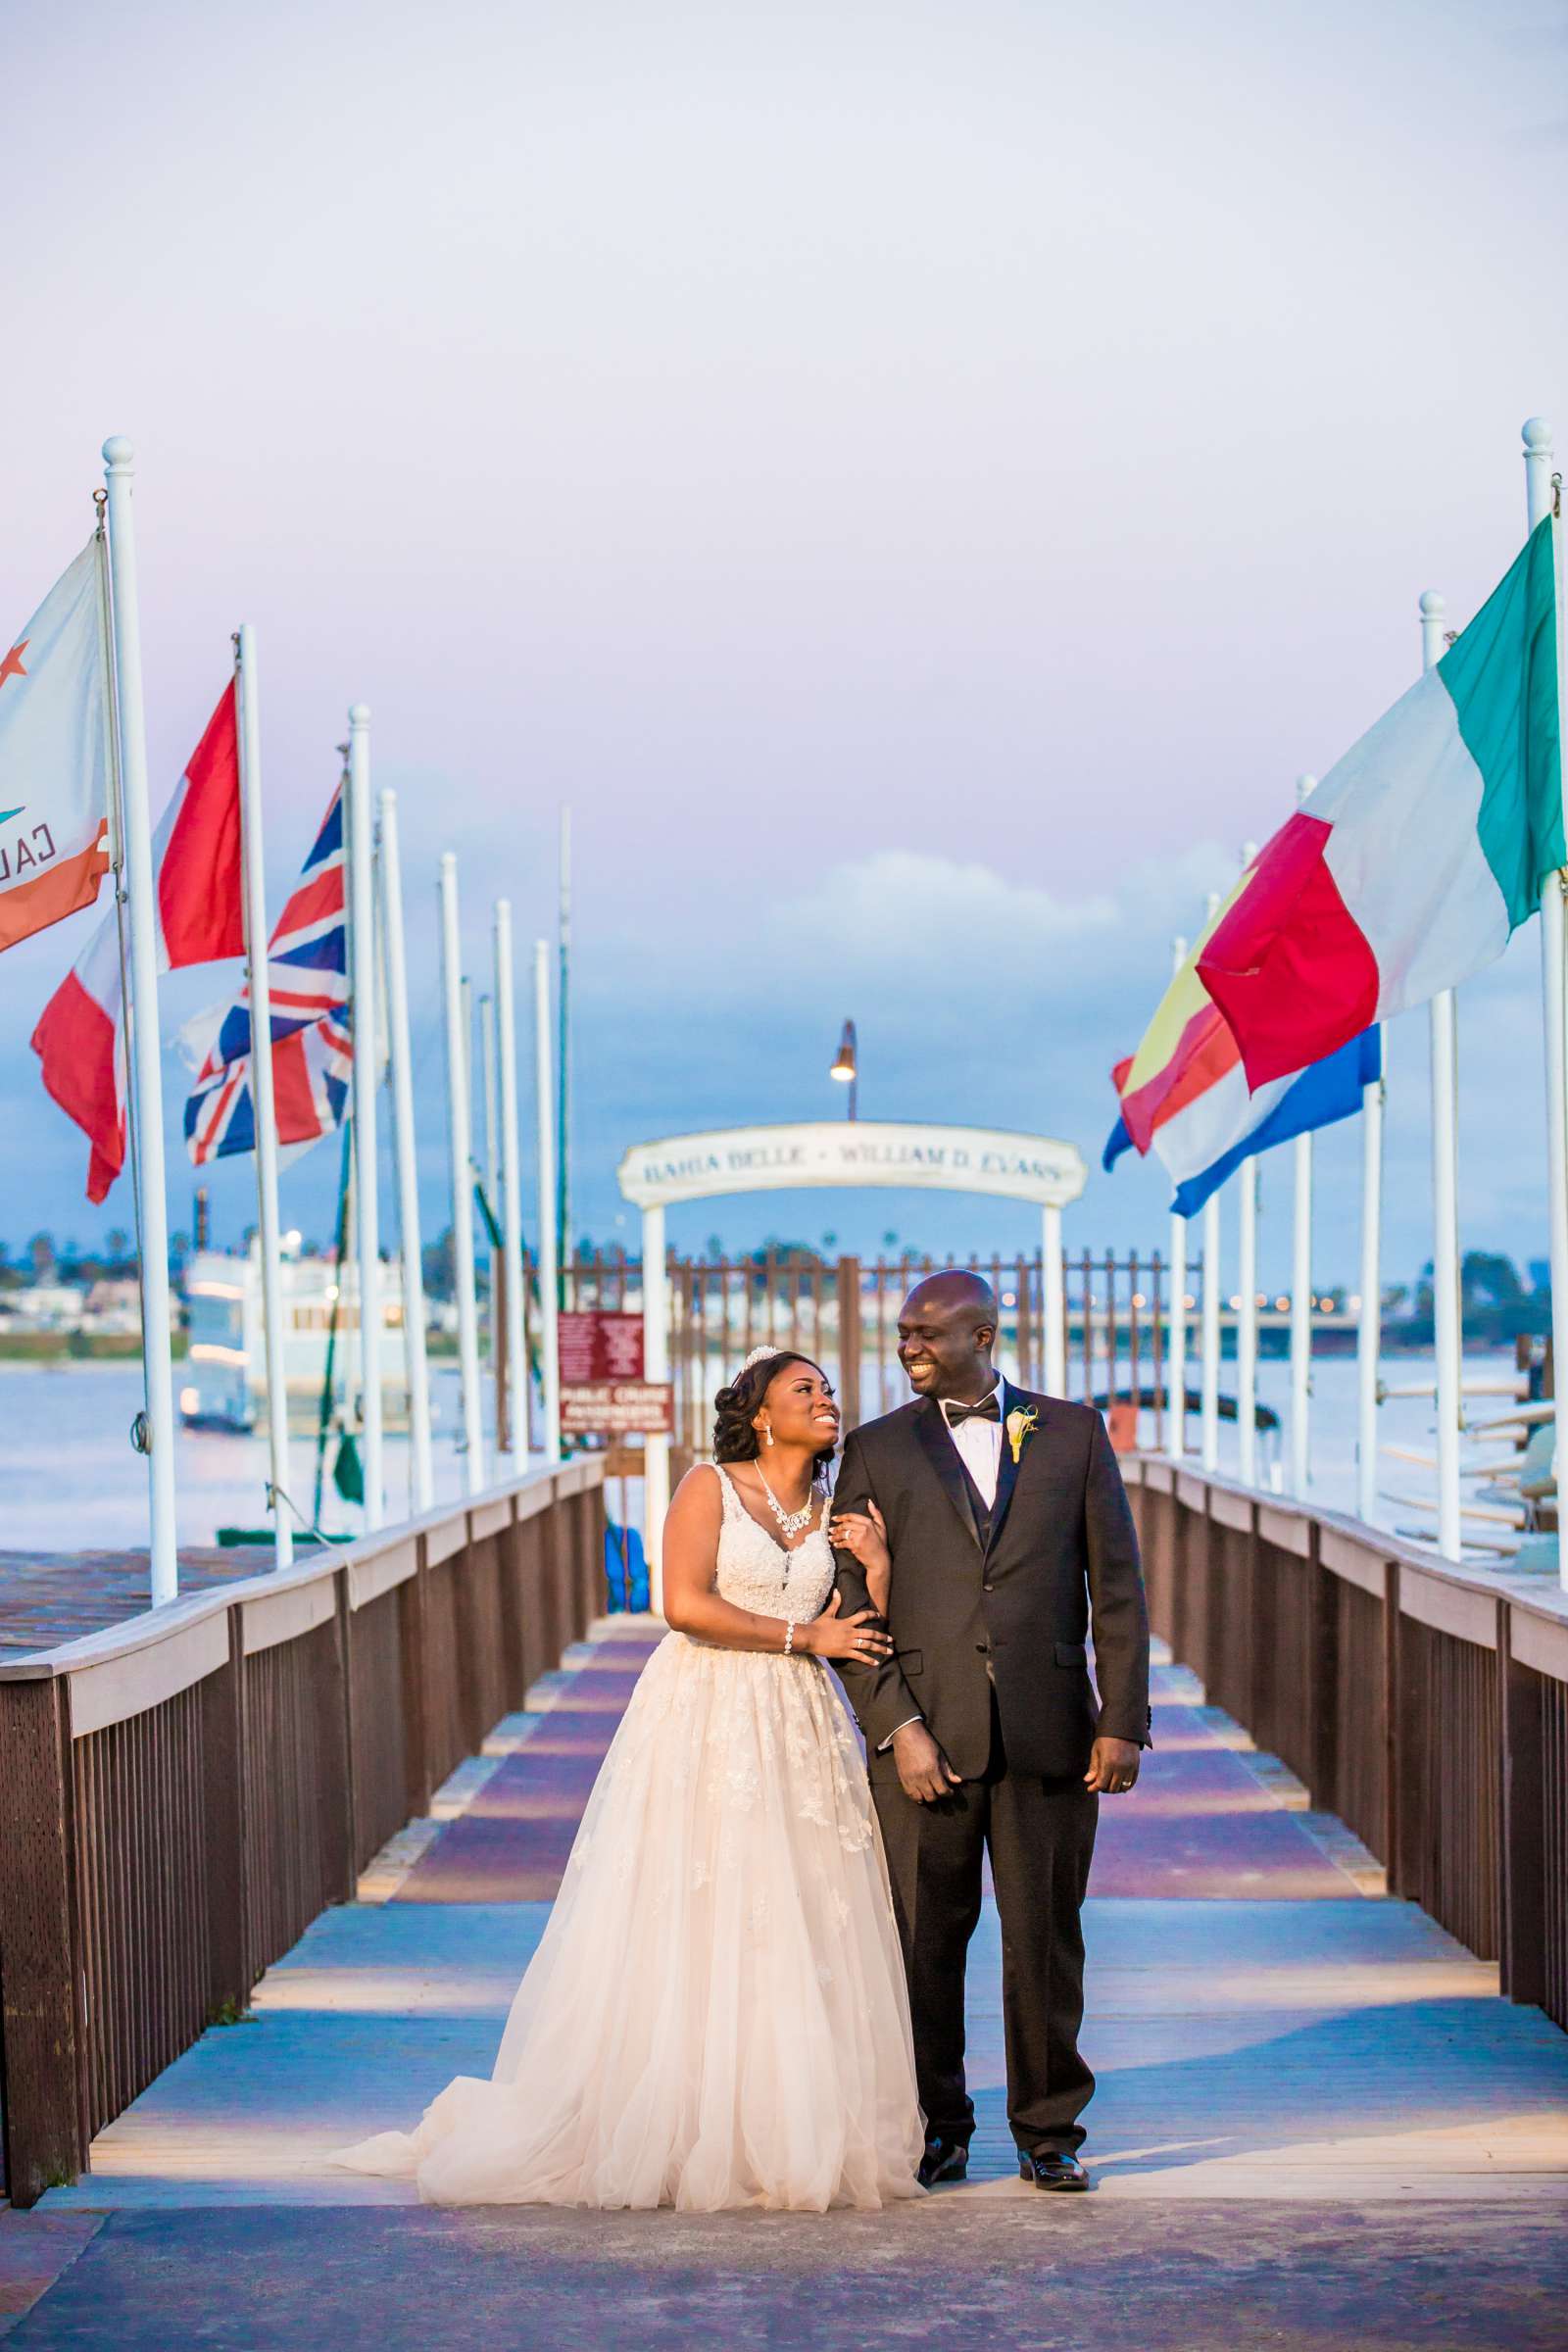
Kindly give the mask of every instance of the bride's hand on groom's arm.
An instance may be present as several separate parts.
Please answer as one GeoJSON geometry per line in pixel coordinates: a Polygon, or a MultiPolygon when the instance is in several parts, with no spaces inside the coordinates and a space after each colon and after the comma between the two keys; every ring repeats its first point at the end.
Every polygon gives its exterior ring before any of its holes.
{"type": "Polygon", "coordinates": [[[865,1512],[842,1511],[833,1516],[828,1532],[834,1548],[850,1552],[863,1571],[870,1605],[882,1616],[886,1617],[891,1586],[891,1560],[883,1515],[874,1500],[868,1500],[865,1512]]]}
{"type": "Polygon", "coordinates": [[[878,1666],[892,1654],[892,1642],[878,1621],[878,1611],[868,1607],[846,1615],[841,1613],[841,1595],[835,1590],[820,1616],[797,1628],[795,1646],[818,1657],[843,1660],[865,1666],[878,1666]]]}

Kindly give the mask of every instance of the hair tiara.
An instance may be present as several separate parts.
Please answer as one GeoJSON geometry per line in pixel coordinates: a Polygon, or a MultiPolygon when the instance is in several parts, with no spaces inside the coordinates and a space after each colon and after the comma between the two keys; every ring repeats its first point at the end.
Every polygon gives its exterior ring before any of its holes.
{"type": "Polygon", "coordinates": [[[772,1358],[781,1352],[776,1346],[764,1344],[753,1349],[741,1367],[739,1376],[744,1376],[761,1363],[772,1358]]]}

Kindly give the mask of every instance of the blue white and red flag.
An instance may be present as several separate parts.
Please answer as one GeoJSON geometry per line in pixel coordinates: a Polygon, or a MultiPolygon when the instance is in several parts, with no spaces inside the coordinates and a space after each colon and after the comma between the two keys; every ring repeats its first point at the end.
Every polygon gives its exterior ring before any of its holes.
{"type": "MultiPolygon", "coordinates": [[[[343,807],[340,785],[271,938],[269,955],[274,1102],[279,1145],[299,1149],[340,1126],[349,1102],[354,1041],[348,1000],[343,807]]],[[[190,1156],[196,1165],[255,1150],[256,1132],[251,1058],[254,1045],[248,984],[219,1016],[185,1109],[185,1133],[190,1156]]]]}

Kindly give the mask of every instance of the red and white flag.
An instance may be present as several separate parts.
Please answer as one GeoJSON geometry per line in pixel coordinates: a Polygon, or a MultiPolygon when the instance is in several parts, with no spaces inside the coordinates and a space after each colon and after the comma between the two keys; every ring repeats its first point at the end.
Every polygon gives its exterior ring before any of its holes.
{"type": "Polygon", "coordinates": [[[108,866],[109,717],[101,549],[95,538],[68,569],[14,643],[0,636],[0,952],[92,903],[108,866]]]}
{"type": "MultiPolygon", "coordinates": [[[[235,957],[244,954],[236,693],[232,682],[225,690],[157,830],[153,845],[160,971],[235,957]]],[[[92,1146],[86,1197],[100,1203],[119,1175],[125,1156],[125,1077],[119,923],[112,909],[41,1014],[32,1037],[47,1092],[86,1133],[92,1146]]]]}

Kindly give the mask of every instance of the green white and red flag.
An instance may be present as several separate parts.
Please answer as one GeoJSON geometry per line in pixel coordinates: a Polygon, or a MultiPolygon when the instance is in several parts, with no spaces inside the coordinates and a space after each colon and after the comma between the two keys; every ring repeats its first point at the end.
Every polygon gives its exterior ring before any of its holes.
{"type": "Polygon", "coordinates": [[[1446,654],[1346,754],[1257,857],[1196,957],[1196,977],[1235,1037],[1252,1090],[1317,1062],[1373,1024],[1465,982],[1502,953],[1512,933],[1538,908],[1544,877],[1565,864],[1553,519],[1540,522],[1507,574],[1446,654]]]}

